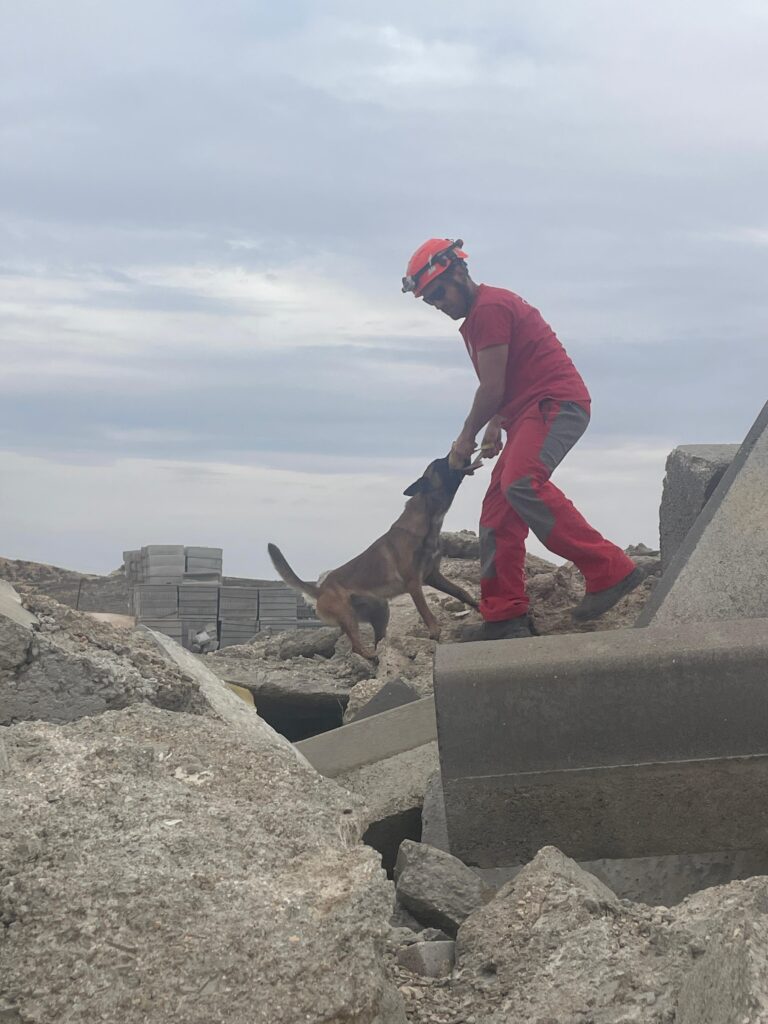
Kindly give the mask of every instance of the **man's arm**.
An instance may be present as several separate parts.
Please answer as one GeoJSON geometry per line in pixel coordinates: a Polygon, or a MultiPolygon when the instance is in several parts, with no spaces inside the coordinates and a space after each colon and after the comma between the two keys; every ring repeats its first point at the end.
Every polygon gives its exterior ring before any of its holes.
{"type": "Polygon", "coordinates": [[[497,413],[502,403],[505,391],[506,371],[509,349],[507,343],[481,349],[477,356],[477,371],[480,382],[475,395],[472,407],[460,434],[452,446],[450,463],[453,468],[463,468],[470,459],[476,447],[475,438],[480,429],[488,423],[497,413]]]}

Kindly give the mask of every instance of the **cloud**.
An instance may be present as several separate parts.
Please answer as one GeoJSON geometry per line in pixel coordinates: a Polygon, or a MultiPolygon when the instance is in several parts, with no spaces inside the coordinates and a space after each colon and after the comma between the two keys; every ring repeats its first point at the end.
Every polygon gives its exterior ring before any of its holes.
{"type": "MultiPolygon", "coordinates": [[[[512,288],[541,309],[585,376],[594,398],[592,429],[562,471],[583,473],[573,484],[609,533],[620,533],[640,508],[637,535],[646,538],[656,516],[639,487],[659,491],[663,451],[680,442],[739,440],[765,399],[767,309],[764,195],[768,149],[762,98],[768,86],[766,8],[754,0],[648,3],[632,12],[605,0],[524,4],[519,0],[478,0],[471,11],[428,0],[368,8],[348,0],[268,6],[236,1],[119,5],[42,2],[5,7],[4,93],[0,100],[0,442],[51,488],[83,487],[82,530],[67,534],[81,555],[105,518],[97,470],[113,482],[141,462],[146,479],[190,477],[237,478],[237,465],[276,501],[288,501],[283,485],[269,488],[270,474],[291,468],[310,490],[342,463],[350,481],[386,464],[387,493],[399,497],[399,467],[443,453],[467,413],[475,382],[453,324],[399,292],[406,256],[425,236],[464,236],[475,278],[512,288]],[[615,478],[589,476],[592,454],[615,478]]],[[[294,522],[287,542],[309,557],[327,539],[312,516],[294,522]]],[[[49,517],[36,520],[41,546],[61,537],[48,500],[49,517]]],[[[354,508],[352,483],[338,483],[354,508]]]]}

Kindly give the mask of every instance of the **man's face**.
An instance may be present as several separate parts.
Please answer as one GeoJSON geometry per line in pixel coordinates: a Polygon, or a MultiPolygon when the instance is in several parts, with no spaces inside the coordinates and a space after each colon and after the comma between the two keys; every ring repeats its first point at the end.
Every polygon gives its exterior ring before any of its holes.
{"type": "Polygon", "coordinates": [[[469,311],[470,300],[466,290],[458,280],[454,279],[452,270],[447,270],[427,286],[422,295],[423,301],[439,310],[455,320],[463,319],[469,311]]]}

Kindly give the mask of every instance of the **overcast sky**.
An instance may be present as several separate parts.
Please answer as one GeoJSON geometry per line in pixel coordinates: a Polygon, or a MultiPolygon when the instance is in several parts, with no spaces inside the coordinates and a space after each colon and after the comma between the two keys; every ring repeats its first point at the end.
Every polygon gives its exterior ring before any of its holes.
{"type": "MultiPolygon", "coordinates": [[[[542,311],[582,372],[593,395],[593,425],[554,478],[599,529],[620,543],[655,543],[664,458],[679,443],[740,441],[768,396],[768,7],[763,0],[647,0],[643,5],[612,0],[477,0],[470,6],[428,0],[386,3],[133,0],[130,5],[82,0],[0,0],[0,529],[0,554],[99,572],[116,567],[123,549],[157,542],[223,546],[227,574],[274,576],[264,548],[273,539],[308,578],[351,557],[387,528],[403,506],[402,492],[430,459],[446,453],[468,410],[476,382],[454,322],[399,291],[409,252],[429,236],[463,237],[474,279],[516,290],[542,311]]],[[[475,528],[488,467],[463,487],[446,526],[475,528]]]]}

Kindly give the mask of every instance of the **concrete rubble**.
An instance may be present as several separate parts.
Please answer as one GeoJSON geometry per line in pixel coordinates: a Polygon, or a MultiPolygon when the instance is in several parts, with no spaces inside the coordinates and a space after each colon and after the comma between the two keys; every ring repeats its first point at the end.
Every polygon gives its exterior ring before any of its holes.
{"type": "Polygon", "coordinates": [[[316,1021],[403,1024],[401,998],[387,980],[382,962],[391,889],[373,851],[358,842],[357,808],[349,795],[302,764],[281,745],[257,750],[233,736],[228,725],[205,717],[163,711],[145,704],[88,718],[64,727],[38,722],[14,726],[4,735],[5,768],[0,779],[3,825],[0,837],[0,980],[0,1019],[39,1024],[52,1021],[191,1024],[316,1021]]]}
{"type": "Polygon", "coordinates": [[[417,920],[425,926],[441,929],[450,937],[455,937],[458,928],[471,913],[490,899],[492,892],[471,869],[450,854],[419,842],[405,840],[401,843],[394,871],[397,901],[417,920]]]}
{"type": "MultiPolygon", "coordinates": [[[[652,906],[616,896],[606,864],[580,865],[548,845],[509,879],[472,868],[451,855],[443,813],[433,696],[435,649],[409,597],[392,600],[390,629],[375,664],[356,657],[336,629],[267,635],[213,654],[193,655],[164,637],[114,628],[52,601],[44,589],[73,585],[51,568],[0,560],[0,578],[12,576],[15,589],[0,585],[0,1019],[16,1024],[111,1022],[202,1024],[259,1022],[364,1024],[768,1024],[768,877],[758,876],[704,889],[671,906],[652,906]],[[243,686],[256,703],[248,707],[227,684],[243,686]],[[360,715],[377,695],[388,711],[360,715]]],[[[542,634],[600,632],[633,625],[661,573],[659,553],[639,544],[629,552],[649,573],[645,582],[599,622],[575,627],[569,614],[584,585],[575,568],[529,557],[526,569],[536,623],[542,634]]],[[[479,588],[476,535],[464,531],[443,537],[443,573],[476,594],[479,588]]],[[[451,644],[478,614],[450,597],[428,590],[427,599],[442,627],[441,645],[451,644]]],[[[735,850],[733,860],[744,873],[762,863],[735,850]]],[[[723,877],[704,865],[701,886],[723,877]]],[[[645,884],[656,869],[647,857],[645,884]]]]}

